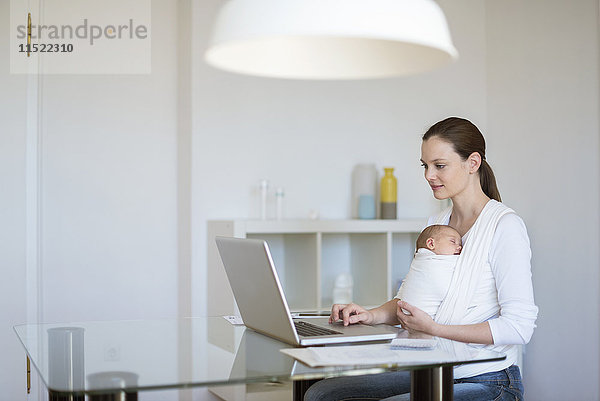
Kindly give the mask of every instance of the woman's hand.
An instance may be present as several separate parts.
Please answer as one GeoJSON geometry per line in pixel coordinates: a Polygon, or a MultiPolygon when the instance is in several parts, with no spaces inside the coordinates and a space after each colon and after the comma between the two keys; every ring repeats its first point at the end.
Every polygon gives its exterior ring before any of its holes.
{"type": "Polygon", "coordinates": [[[437,323],[426,313],[420,309],[403,301],[397,301],[396,315],[402,327],[410,332],[419,332],[456,341],[468,343],[489,344],[494,344],[494,340],[488,322],[463,325],[444,325],[437,323]],[[411,314],[405,314],[402,309],[405,310],[411,314]]]}
{"type": "Polygon", "coordinates": [[[343,321],[344,326],[351,324],[361,323],[366,324],[372,324],[374,317],[372,313],[360,306],[353,303],[348,304],[334,304],[331,313],[329,320],[330,324],[339,320],[343,321]]]}
{"type": "Polygon", "coordinates": [[[402,327],[410,332],[422,332],[431,335],[435,335],[436,329],[438,325],[427,313],[416,307],[403,301],[398,301],[396,315],[402,327]],[[406,314],[403,309],[409,313],[411,314],[406,314]]]}

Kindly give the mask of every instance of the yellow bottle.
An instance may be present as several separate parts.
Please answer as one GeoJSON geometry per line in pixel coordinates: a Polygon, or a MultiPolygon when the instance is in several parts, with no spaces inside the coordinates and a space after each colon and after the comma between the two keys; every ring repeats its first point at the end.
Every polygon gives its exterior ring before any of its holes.
{"type": "Polygon", "coordinates": [[[381,197],[381,219],[397,219],[397,179],[393,174],[394,168],[388,167],[384,167],[385,174],[381,180],[381,189],[380,193],[381,197]]]}

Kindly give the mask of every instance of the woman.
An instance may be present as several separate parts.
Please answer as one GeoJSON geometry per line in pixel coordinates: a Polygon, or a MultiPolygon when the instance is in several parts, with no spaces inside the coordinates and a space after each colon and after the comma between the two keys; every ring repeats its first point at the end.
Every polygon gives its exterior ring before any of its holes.
{"type": "MultiPolygon", "coordinates": [[[[356,304],[333,305],[330,321],[343,320],[344,325],[360,323],[369,324],[385,323],[395,325],[399,324],[406,329],[466,343],[485,344],[484,348],[505,353],[508,357],[504,361],[458,366],[454,371],[454,400],[523,400],[523,388],[519,369],[516,365],[519,344],[527,344],[532,335],[538,310],[534,303],[531,275],[529,238],[523,221],[513,211],[502,204],[493,172],[485,157],[485,140],[477,127],[467,120],[451,117],[435,124],[423,136],[421,158],[426,178],[436,199],[452,199],[452,207],[429,220],[429,224],[447,224],[457,230],[463,238],[463,253],[459,259],[450,289],[434,320],[421,310],[396,298],[374,309],[367,310],[356,304]]],[[[345,377],[323,380],[314,385],[307,391],[305,400],[381,399],[410,400],[410,376],[409,372],[392,372],[383,374],[357,377],[345,377]]]]}

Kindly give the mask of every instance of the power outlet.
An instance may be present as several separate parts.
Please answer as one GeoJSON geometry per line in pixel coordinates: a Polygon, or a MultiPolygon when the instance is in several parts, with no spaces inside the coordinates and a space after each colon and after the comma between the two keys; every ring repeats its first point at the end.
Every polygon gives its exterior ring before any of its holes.
{"type": "Polygon", "coordinates": [[[104,360],[107,361],[120,361],[121,357],[121,350],[120,345],[115,344],[111,344],[104,347],[104,360]]]}

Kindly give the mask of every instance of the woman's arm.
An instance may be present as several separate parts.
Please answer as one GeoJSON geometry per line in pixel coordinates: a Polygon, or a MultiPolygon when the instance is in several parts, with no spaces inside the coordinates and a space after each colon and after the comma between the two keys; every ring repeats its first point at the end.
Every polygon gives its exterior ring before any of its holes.
{"type": "Polygon", "coordinates": [[[418,308],[403,301],[397,302],[397,316],[402,327],[410,331],[422,332],[428,334],[453,340],[467,343],[490,344],[494,343],[491,331],[488,322],[466,325],[444,325],[434,322],[428,314],[418,308]],[[402,309],[408,311],[410,315],[405,314],[402,309]]]}
{"type": "Polygon", "coordinates": [[[492,243],[490,253],[490,264],[495,279],[500,309],[499,316],[488,321],[494,340],[494,344],[502,345],[511,344],[525,344],[529,342],[534,330],[538,309],[534,302],[534,298],[531,273],[531,253],[529,240],[526,228],[522,219],[515,214],[510,214],[500,218],[492,243]]]}
{"type": "Polygon", "coordinates": [[[396,315],[397,305],[398,299],[395,298],[391,300],[376,308],[369,310],[374,316],[374,324],[383,324],[396,325],[401,324],[396,315]]]}
{"type": "Polygon", "coordinates": [[[330,317],[328,322],[332,323],[338,320],[342,320],[345,326],[351,324],[362,323],[371,325],[384,323],[386,324],[395,325],[400,324],[396,317],[396,305],[399,299],[393,299],[378,307],[368,310],[356,304],[337,304],[333,305],[330,317]]]}

